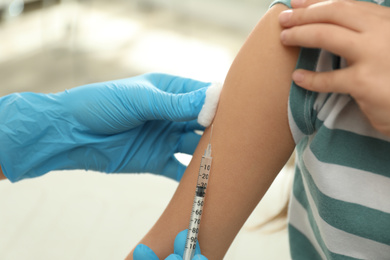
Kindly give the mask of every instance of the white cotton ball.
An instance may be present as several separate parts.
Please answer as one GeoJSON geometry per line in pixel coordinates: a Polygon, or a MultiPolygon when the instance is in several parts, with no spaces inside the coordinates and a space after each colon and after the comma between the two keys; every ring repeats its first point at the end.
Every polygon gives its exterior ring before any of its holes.
{"type": "Polygon", "coordinates": [[[208,127],[211,123],[215,115],[219,100],[220,95],[223,85],[224,84],[218,83],[214,83],[207,89],[206,94],[205,102],[199,114],[198,119],[198,123],[202,125],[203,126],[208,127]]]}

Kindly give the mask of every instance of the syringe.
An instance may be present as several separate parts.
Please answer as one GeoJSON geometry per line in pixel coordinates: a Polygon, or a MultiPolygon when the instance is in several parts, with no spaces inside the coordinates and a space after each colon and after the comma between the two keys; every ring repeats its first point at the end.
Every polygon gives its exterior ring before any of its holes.
{"type": "Polygon", "coordinates": [[[212,159],[211,154],[211,143],[212,127],[211,129],[210,140],[208,145],[203,156],[202,157],[198,177],[191,215],[183,257],[183,260],[190,260],[194,257],[197,239],[198,239],[199,228],[202,214],[203,212],[204,200],[210,172],[212,159]]]}

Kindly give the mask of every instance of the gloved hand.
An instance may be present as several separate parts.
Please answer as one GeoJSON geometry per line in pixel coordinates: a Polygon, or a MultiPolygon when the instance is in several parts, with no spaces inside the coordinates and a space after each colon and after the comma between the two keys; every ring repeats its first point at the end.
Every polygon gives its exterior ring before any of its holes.
{"type": "Polygon", "coordinates": [[[0,164],[5,175],[11,182],[42,175],[52,170],[71,169],[88,169],[110,173],[122,173],[149,172],[163,175],[179,181],[186,167],[175,159],[174,153],[180,152],[192,154],[200,138],[193,130],[204,128],[195,122],[205,100],[205,93],[209,84],[189,79],[161,74],[146,74],[137,77],[82,86],[63,92],[55,94],[17,93],[0,98],[0,164]]]}
{"type": "MultiPolygon", "coordinates": [[[[182,231],[176,236],[174,244],[174,254],[169,255],[165,260],[183,260],[184,249],[187,236],[188,229],[182,231]]],[[[151,250],[148,246],[141,244],[140,244],[134,249],[133,256],[133,260],[159,260],[159,259],[152,249],[151,250]]],[[[193,260],[207,260],[206,256],[201,255],[200,248],[198,242],[197,243],[195,250],[195,254],[193,258],[193,260]]]]}

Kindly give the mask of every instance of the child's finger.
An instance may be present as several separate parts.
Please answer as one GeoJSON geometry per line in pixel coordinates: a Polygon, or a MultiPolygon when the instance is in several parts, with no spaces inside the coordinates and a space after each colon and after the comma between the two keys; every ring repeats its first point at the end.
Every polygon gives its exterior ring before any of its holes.
{"type": "Polygon", "coordinates": [[[293,72],[292,78],[295,83],[301,87],[311,91],[328,93],[333,92],[338,93],[351,94],[352,90],[350,85],[346,84],[346,74],[348,74],[349,70],[348,68],[343,69],[326,72],[316,72],[299,69],[293,72]]]}
{"type": "Polygon", "coordinates": [[[281,41],[284,45],[291,46],[298,46],[312,48],[321,48],[343,57],[352,62],[357,56],[356,44],[354,44],[358,39],[359,34],[354,31],[345,28],[330,24],[309,24],[295,27],[281,31],[281,41]]]}
{"type": "Polygon", "coordinates": [[[306,24],[323,23],[328,23],[338,25],[359,32],[363,30],[367,27],[367,19],[361,19],[363,10],[360,8],[353,8],[353,3],[349,1],[326,1],[319,4],[313,5],[308,8],[302,8],[284,11],[279,16],[279,20],[280,24],[284,27],[290,27],[302,25],[306,24]]]}
{"type": "MultiPolygon", "coordinates": [[[[324,2],[331,2],[328,0],[291,0],[291,6],[294,8],[302,8],[310,6],[316,4],[324,2]]],[[[339,0],[342,1],[353,1],[351,0],[339,0]]]]}
{"type": "Polygon", "coordinates": [[[293,9],[313,7],[313,5],[319,6],[324,5],[331,5],[336,6],[340,4],[348,4],[345,6],[349,6],[348,3],[355,6],[356,8],[360,8],[367,12],[371,12],[373,14],[378,15],[382,15],[388,17],[389,17],[389,13],[386,9],[390,7],[388,7],[379,5],[375,3],[363,1],[351,0],[291,0],[291,5],[293,9]]]}
{"type": "Polygon", "coordinates": [[[327,0],[291,0],[291,6],[294,8],[302,8],[315,4],[322,2],[329,1],[327,0]]]}

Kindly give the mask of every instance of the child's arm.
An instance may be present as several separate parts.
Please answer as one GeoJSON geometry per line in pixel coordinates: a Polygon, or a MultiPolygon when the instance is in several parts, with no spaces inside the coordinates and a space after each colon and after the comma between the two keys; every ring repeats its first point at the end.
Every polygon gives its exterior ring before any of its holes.
{"type": "Polygon", "coordinates": [[[6,178],[2,171],[1,166],[0,168],[0,180],[6,179],[6,178]]]}
{"type": "MultiPolygon", "coordinates": [[[[260,21],[241,49],[232,65],[225,82],[216,116],[214,121],[213,134],[211,139],[213,160],[202,219],[200,227],[199,241],[202,252],[209,260],[222,259],[235,236],[264,194],[293,151],[294,145],[288,124],[287,107],[292,72],[297,60],[298,50],[282,46],[279,37],[281,30],[277,17],[287,7],[277,4],[260,21]]],[[[188,226],[201,157],[209,140],[210,129],[207,129],[201,140],[173,198],[156,224],[140,242],[151,247],[161,260],[173,252],[173,244],[175,236],[188,226]]],[[[131,252],[128,259],[132,259],[131,252]]]]}

